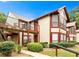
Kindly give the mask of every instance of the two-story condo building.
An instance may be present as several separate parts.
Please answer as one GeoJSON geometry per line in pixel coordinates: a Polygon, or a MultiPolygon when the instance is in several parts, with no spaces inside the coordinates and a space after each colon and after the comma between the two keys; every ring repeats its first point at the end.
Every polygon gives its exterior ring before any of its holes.
{"type": "Polygon", "coordinates": [[[39,28],[39,32],[38,37],[39,35],[38,41],[42,42],[55,43],[62,42],[66,41],[66,23],[69,22],[69,18],[66,10],[66,7],[63,7],[59,9],[49,13],[35,19],[36,20],[29,21],[32,23],[37,22],[39,26],[40,30],[39,28]]]}
{"type": "Polygon", "coordinates": [[[67,23],[66,28],[67,26],[67,40],[70,41],[76,41],[76,33],[77,25],[76,21],[71,22],[67,23]]]}
{"type": "MultiPolygon", "coordinates": [[[[10,40],[14,39],[12,40],[15,40],[15,42],[22,45],[26,44],[27,40],[29,42],[34,40],[34,34],[38,34],[38,29],[35,29],[34,27],[34,30],[30,23],[28,22],[30,21],[21,16],[15,14],[11,12],[9,12],[7,19],[6,24],[10,24],[9,25],[14,27],[12,28],[15,28],[13,31],[11,31],[5,32],[8,39],[10,40]],[[16,28],[18,28],[19,30],[16,31],[16,28]]],[[[36,26],[37,26],[37,25],[36,24],[36,26]]]]}
{"type": "Polygon", "coordinates": [[[59,9],[52,12],[48,13],[33,20],[30,20],[30,21],[22,17],[10,12],[8,15],[6,23],[10,24],[10,25],[20,29],[24,31],[16,31],[18,32],[14,31],[15,32],[9,32],[10,34],[9,36],[7,32],[7,37],[9,40],[9,38],[11,39],[15,39],[16,42],[22,45],[26,43],[27,41],[30,42],[43,42],[54,43],[65,42],[69,40],[68,38],[69,38],[68,34],[69,35],[67,31],[68,30],[70,26],[68,25],[70,21],[69,18],[66,8],[67,7],[61,7],[63,8],[59,8],[59,9]]]}

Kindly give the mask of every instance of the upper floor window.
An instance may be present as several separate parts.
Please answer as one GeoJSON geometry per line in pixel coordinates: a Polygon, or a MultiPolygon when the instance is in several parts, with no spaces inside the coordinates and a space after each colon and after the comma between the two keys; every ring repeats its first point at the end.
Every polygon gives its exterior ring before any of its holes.
{"type": "Polygon", "coordinates": [[[66,29],[66,19],[64,18],[64,14],[63,17],[60,13],[60,27],[66,29]]]}
{"type": "Polygon", "coordinates": [[[22,23],[22,28],[25,29],[26,29],[27,24],[25,22],[23,25],[22,23]]]}
{"type": "Polygon", "coordinates": [[[20,28],[25,29],[27,29],[28,24],[24,22],[20,22],[20,28]]]}
{"type": "Polygon", "coordinates": [[[52,26],[54,27],[58,27],[58,15],[53,15],[52,18],[52,26]]]}

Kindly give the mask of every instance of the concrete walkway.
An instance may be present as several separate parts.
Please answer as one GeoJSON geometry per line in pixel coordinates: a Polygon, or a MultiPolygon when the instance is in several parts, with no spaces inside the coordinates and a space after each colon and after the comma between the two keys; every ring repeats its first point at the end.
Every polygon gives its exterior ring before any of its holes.
{"type": "Polygon", "coordinates": [[[33,52],[25,50],[22,50],[21,53],[30,55],[34,57],[49,57],[51,56],[44,55],[40,53],[33,52]]]}

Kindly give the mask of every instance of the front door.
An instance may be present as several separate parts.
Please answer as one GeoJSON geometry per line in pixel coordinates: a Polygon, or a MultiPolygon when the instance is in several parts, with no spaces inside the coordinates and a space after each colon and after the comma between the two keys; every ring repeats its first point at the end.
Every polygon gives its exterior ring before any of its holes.
{"type": "Polygon", "coordinates": [[[38,35],[36,34],[34,34],[34,42],[38,42],[38,35]]]}

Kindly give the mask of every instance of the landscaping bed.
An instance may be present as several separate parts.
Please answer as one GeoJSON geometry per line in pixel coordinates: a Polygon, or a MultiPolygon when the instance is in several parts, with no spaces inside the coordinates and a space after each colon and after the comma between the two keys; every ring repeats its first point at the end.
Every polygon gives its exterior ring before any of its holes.
{"type": "MultiPolygon", "coordinates": [[[[33,56],[26,54],[18,53],[20,54],[13,52],[11,57],[33,57],[33,56]]],[[[0,53],[0,57],[3,57],[5,56],[2,56],[0,53]]]]}
{"type": "Polygon", "coordinates": [[[23,47],[17,44],[14,43],[16,42],[10,41],[3,41],[5,42],[0,42],[0,57],[31,57],[31,55],[21,53],[22,48],[23,47]]]}

